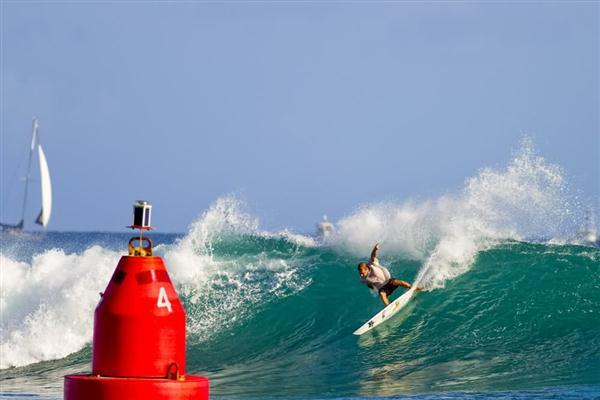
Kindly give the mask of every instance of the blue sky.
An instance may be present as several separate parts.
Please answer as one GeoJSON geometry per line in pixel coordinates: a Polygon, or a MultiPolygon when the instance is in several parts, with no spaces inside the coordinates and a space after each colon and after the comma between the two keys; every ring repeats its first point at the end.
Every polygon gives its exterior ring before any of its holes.
{"type": "MultiPolygon", "coordinates": [[[[1,111],[2,221],[17,222],[22,188],[17,179],[27,151],[32,116],[39,117],[41,136],[54,180],[54,212],[50,230],[120,230],[129,222],[132,199],[146,198],[155,205],[153,222],[162,231],[181,231],[216,198],[233,193],[246,200],[250,208],[267,226],[310,230],[324,212],[336,220],[368,201],[432,197],[460,190],[464,181],[485,166],[502,166],[509,162],[523,135],[532,135],[543,157],[562,166],[570,180],[588,199],[599,198],[599,87],[599,5],[595,2],[225,2],[40,2],[6,1],[1,1],[2,96],[1,111]]],[[[30,206],[28,228],[38,211],[35,196],[30,206]]]]}

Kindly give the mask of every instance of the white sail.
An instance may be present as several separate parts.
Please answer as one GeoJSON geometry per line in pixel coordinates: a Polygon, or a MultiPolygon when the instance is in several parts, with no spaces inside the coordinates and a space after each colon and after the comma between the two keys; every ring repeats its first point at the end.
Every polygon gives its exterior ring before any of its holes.
{"type": "Polygon", "coordinates": [[[34,118],[32,124],[33,125],[32,130],[32,137],[30,151],[33,152],[35,148],[36,140],[37,142],[37,131],[39,127],[39,126],[38,122],[36,118],[34,118]]]}
{"type": "Polygon", "coordinates": [[[36,222],[46,228],[50,219],[52,208],[52,190],[50,176],[47,161],[42,146],[38,144],[39,164],[40,168],[41,188],[42,205],[41,210],[36,222]]]}

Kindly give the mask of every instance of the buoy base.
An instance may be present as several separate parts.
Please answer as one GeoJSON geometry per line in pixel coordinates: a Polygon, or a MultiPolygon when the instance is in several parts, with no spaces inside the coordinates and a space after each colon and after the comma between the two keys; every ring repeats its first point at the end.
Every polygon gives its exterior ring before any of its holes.
{"type": "Polygon", "coordinates": [[[77,374],[64,376],[64,400],[115,400],[124,399],[165,400],[209,400],[209,379],[199,376],[186,376],[182,379],[175,380],[159,378],[134,378],[112,377],[100,377],[93,375],[84,375],[77,374]]]}

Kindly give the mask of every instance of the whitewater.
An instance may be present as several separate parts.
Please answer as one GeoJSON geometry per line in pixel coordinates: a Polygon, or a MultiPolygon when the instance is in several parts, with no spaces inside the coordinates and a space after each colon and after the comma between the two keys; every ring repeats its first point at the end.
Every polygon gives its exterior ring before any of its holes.
{"type": "MultiPolygon", "coordinates": [[[[482,169],[458,190],[436,198],[365,204],[337,222],[335,234],[325,239],[288,230],[266,231],[237,197],[220,197],[191,224],[185,234],[152,234],[156,253],[162,256],[187,310],[188,372],[210,377],[212,398],[360,398],[381,396],[428,398],[596,398],[600,396],[600,248],[582,240],[587,203],[570,187],[564,171],[538,154],[528,140],[506,166],[482,169]],[[371,333],[357,338],[351,332],[381,308],[377,298],[359,283],[355,264],[367,257],[375,241],[382,241],[380,261],[398,278],[417,282],[425,288],[398,316],[371,333]]],[[[125,248],[128,233],[47,233],[29,233],[24,237],[2,236],[0,263],[0,397],[61,398],[63,374],[89,371],[94,308],[125,248]]]]}

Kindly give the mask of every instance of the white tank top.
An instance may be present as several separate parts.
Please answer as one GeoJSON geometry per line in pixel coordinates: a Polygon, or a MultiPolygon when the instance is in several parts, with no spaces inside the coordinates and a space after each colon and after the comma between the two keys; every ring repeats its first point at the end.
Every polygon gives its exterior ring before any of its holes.
{"type": "Polygon", "coordinates": [[[388,270],[384,267],[380,265],[376,259],[375,262],[368,264],[370,271],[366,277],[361,277],[361,282],[374,287],[379,290],[388,282],[391,276],[388,270]]]}

